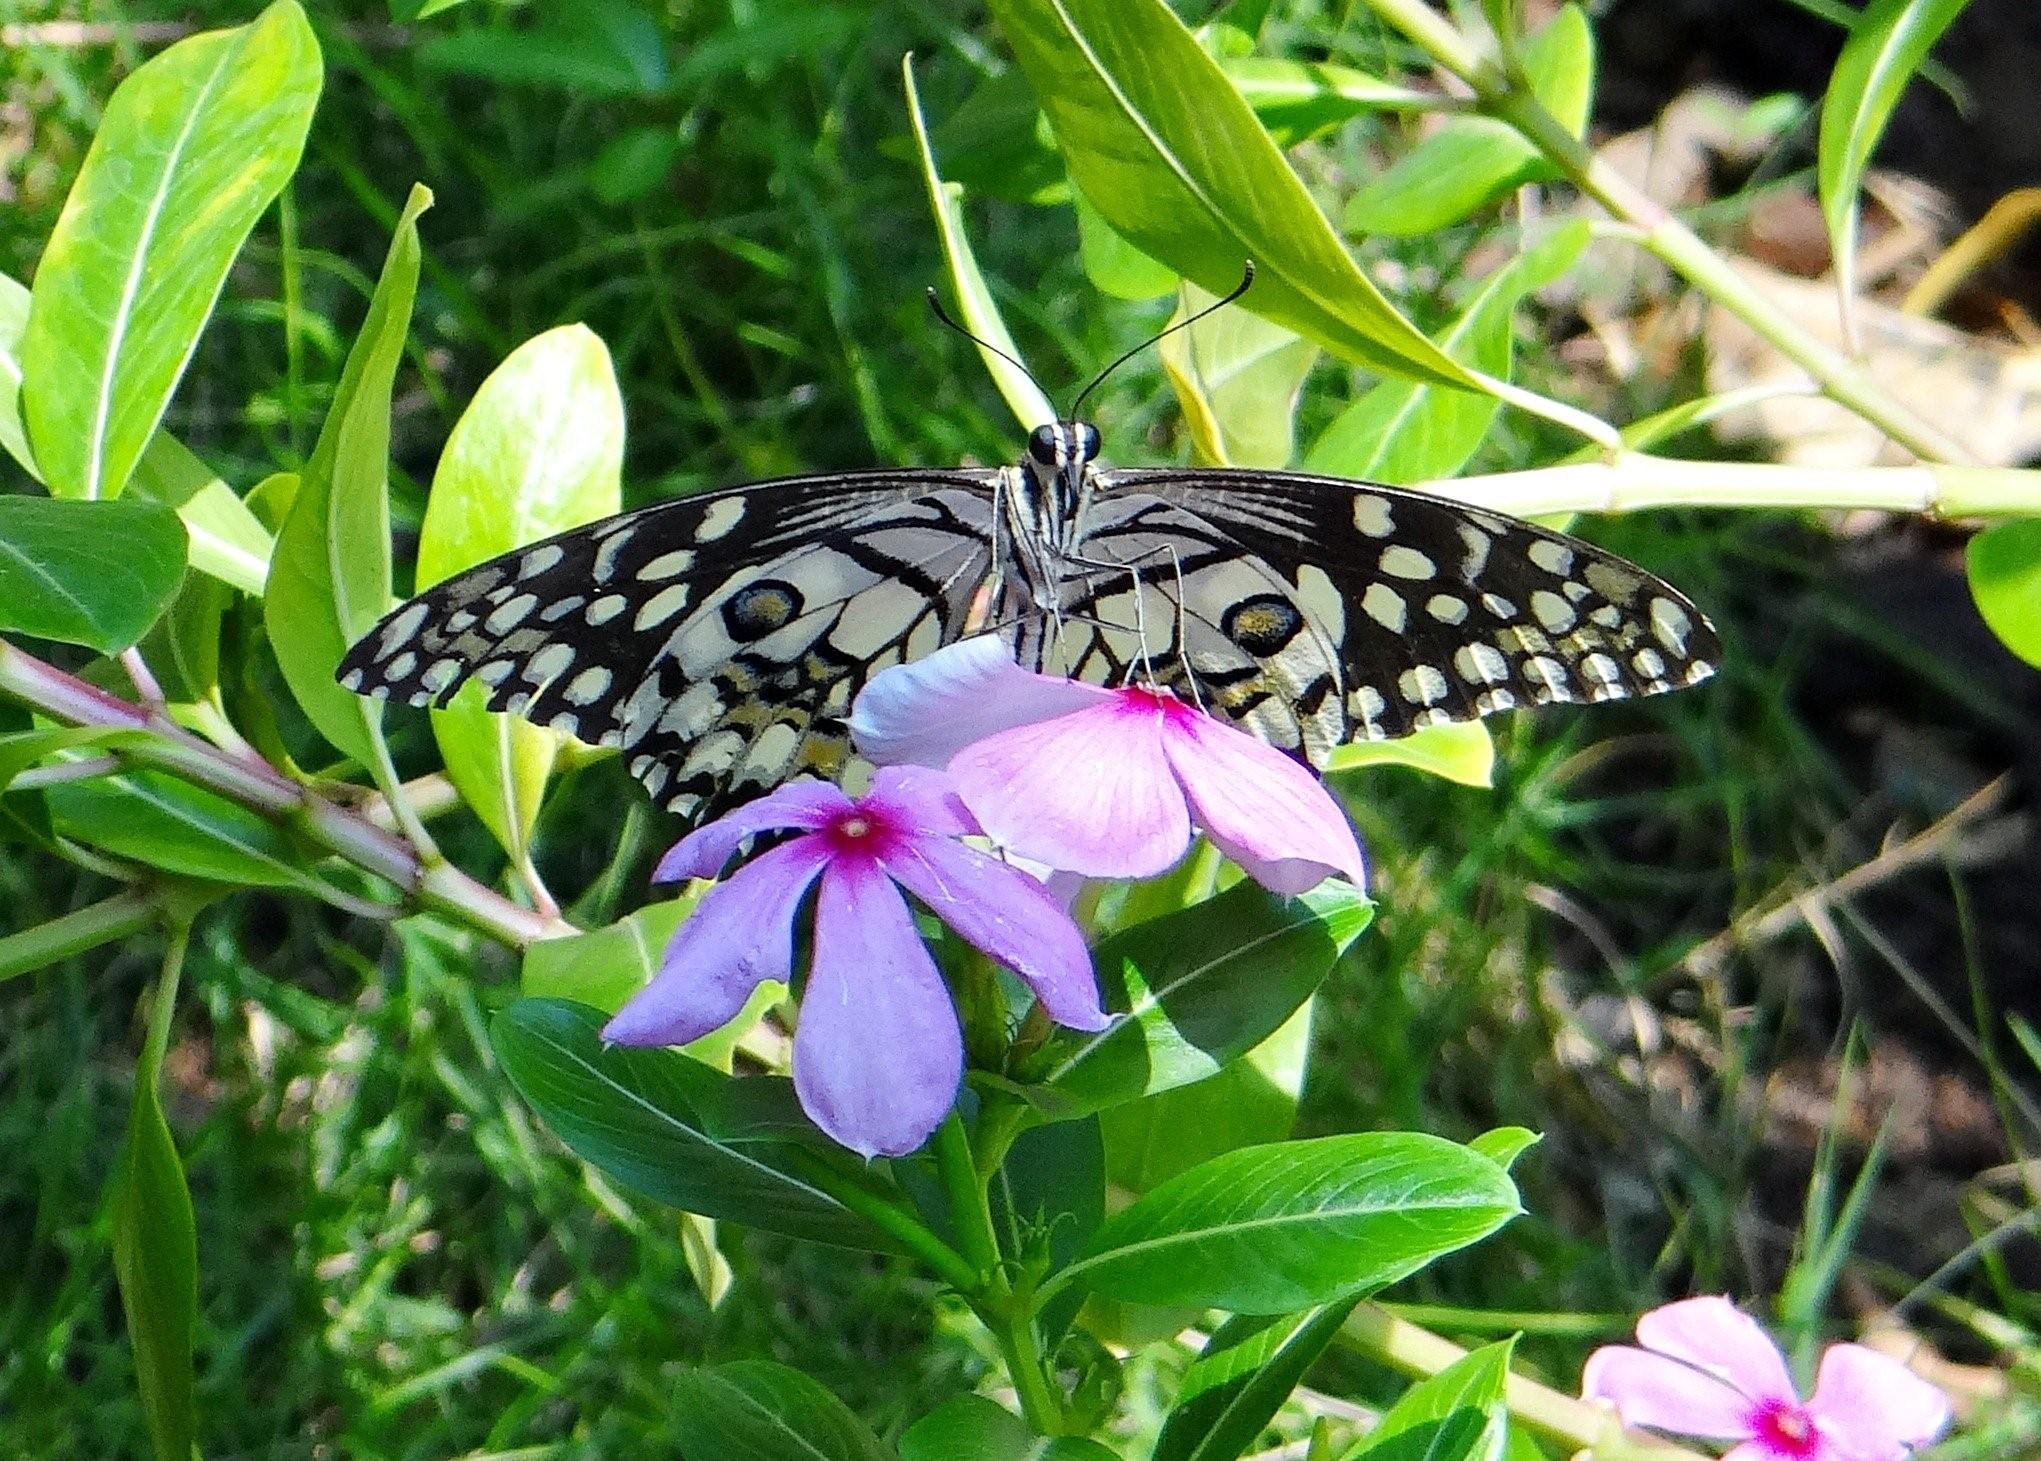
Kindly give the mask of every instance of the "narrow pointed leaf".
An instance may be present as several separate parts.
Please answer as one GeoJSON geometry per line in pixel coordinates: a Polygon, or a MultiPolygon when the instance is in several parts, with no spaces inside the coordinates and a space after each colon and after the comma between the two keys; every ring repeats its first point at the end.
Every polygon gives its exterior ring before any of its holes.
{"type": "Polygon", "coordinates": [[[1476,382],[1401,316],[1353,261],[1274,142],[1218,65],[1161,0],[994,0],[990,8],[1050,119],[1075,183],[1114,229],[1150,256],[1214,293],[1233,287],[1249,259],[1262,270],[1245,306],[1369,368],[1465,386],[1476,382]]]}
{"type": "Polygon", "coordinates": [[[167,774],[150,771],[123,771],[103,777],[53,786],[45,792],[57,830],[80,841],[134,861],[186,876],[250,886],[308,888],[312,882],[287,839],[270,823],[234,803],[167,774]]]}
{"type": "Polygon", "coordinates": [[[1377,1461],[1501,1461],[1510,1437],[1505,1397],[1514,1340],[1505,1340],[1476,1349],[1440,1372],[1410,1387],[1384,1416],[1355,1455],[1377,1461]]]}
{"type": "Polygon", "coordinates": [[[30,496],[0,496],[0,630],[83,645],[108,654],[136,643],[174,599],[185,573],[186,533],[173,511],[150,503],[61,501],[30,496]]]}
{"type": "Polygon", "coordinates": [[[1336,748],[1327,766],[1327,776],[1341,775],[1335,786],[1359,794],[1366,781],[1350,774],[1365,768],[1387,765],[1410,767],[1466,786],[1492,787],[1495,756],[1494,740],[1484,721],[1437,724],[1392,741],[1350,743],[1336,748]]]}
{"type": "Polygon", "coordinates": [[[1160,1433],[1151,1461],[1234,1461],[1249,1450],[1331,1342],[1358,1300],[1350,1299],[1292,1316],[1230,1319],[1215,1332],[1197,1360],[1187,1370],[1177,1400],[1160,1433]]]}
{"type": "Polygon", "coordinates": [[[896,1252],[894,1242],[789,1168],[787,1145],[777,1137],[791,1126],[793,1115],[761,1110],[756,1089],[770,1084],[758,1076],[737,1080],[679,1052],[606,1046],[599,1035],[606,1018],[601,1012],[561,1000],[521,999],[497,1015],[490,1026],[493,1047],[513,1085],[571,1150],[620,1184],[686,1211],[843,1247],[896,1252]]]}
{"type": "Polygon", "coordinates": [[[1497,1164],[1463,1146],[1418,1133],[1367,1133],[1247,1148],[1212,1159],[1162,1185],[1105,1222],[1081,1256],[1059,1276],[1095,1293],[1136,1303],[1219,1307],[1243,1314],[1288,1313],[1379,1289],[1496,1230],[1521,1210],[1514,1186],[1497,1164]]]}
{"type": "Polygon", "coordinates": [[[154,431],[245,238],[298,165],[323,75],[318,44],[296,0],[279,0],[247,26],[187,37],[138,68],[115,92],[37,268],[21,356],[27,367],[22,406],[34,455],[54,495],[109,498],[119,493],[154,431]]]}
{"type": "MultiPolygon", "coordinates": [[[[418,545],[417,583],[420,590],[475,564],[620,510],[624,407],[606,347],[585,325],[567,325],[544,333],[520,346],[487,377],[450,434],[435,474],[418,545]]],[[[488,712],[484,687],[471,682],[431,721],[449,779],[516,863],[523,863],[561,736],[516,717],[488,712]]]]}
{"type": "Polygon", "coordinates": [[[1847,309],[1854,292],[1858,189],[1894,107],[1937,40],[1965,8],[1969,0],[1870,0],[1853,24],[1823,98],[1817,152],[1817,182],[1822,212],[1829,234],[1838,289],[1847,309]]]}
{"type": "Polygon", "coordinates": [[[420,265],[417,218],[431,203],[430,191],[415,186],[404,209],[360,334],[350,351],[333,402],[277,538],[264,603],[264,620],[286,682],[313,725],[335,746],[364,765],[377,762],[381,712],[375,703],[344,690],[333,678],[344,651],[389,608],[391,583],[387,472],[392,387],[407,335],[420,265]]]}

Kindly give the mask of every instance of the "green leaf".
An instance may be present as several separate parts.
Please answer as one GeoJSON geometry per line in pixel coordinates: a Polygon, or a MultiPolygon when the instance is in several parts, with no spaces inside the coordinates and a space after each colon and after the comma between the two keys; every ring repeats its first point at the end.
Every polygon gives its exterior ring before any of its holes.
{"type": "Polygon", "coordinates": [[[113,1263],[136,1365],[138,1387],[147,1428],[157,1461],[191,1461],[196,1438],[193,1349],[196,1320],[196,1244],[194,1214],[184,1170],[160,1102],[158,1085],[177,985],[176,961],[181,960],[183,934],[179,934],[154,1000],[145,1050],[137,1065],[128,1134],[112,1178],[113,1263]]]}
{"type": "Polygon", "coordinates": [[[390,606],[391,586],[387,477],[391,394],[411,315],[421,260],[416,219],[432,203],[429,190],[415,185],[396,226],[395,235],[359,337],[350,351],[333,401],[276,542],[264,604],[265,624],[289,689],[315,727],[337,748],[367,766],[380,760],[380,712],[376,703],[342,689],[333,677],[344,652],[390,606]]]}
{"type": "Polygon", "coordinates": [[[1276,145],[1220,68],[1161,0],[994,0],[990,7],[1052,123],[1074,181],[1110,226],[1147,254],[1214,293],[1234,286],[1247,259],[1261,270],[1246,307],[1372,369],[1469,386],[1476,382],[1403,318],[1355,264],[1276,145]]]}
{"type": "Polygon", "coordinates": [[[1282,1314],[1380,1289],[1493,1232],[1521,1210],[1514,1186],[1496,1163],[1460,1145],[1418,1133],[1366,1133],[1246,1148],[1213,1159],[1165,1183],[1106,1221],[1094,1235],[1084,1255],[1057,1277],[1110,1297],[1138,1303],[1219,1307],[1245,1314],[1282,1314]]]}
{"type": "MultiPolygon", "coordinates": [[[[604,342],[584,326],[567,324],[521,344],[486,378],[452,430],[436,469],[419,539],[416,580],[420,591],[475,564],[620,510],[625,411],[604,342]]],[[[471,682],[430,719],[449,779],[519,867],[528,862],[530,836],[562,736],[515,717],[489,712],[485,686],[471,682]]]]}
{"type": "Polygon", "coordinates": [[[1119,1461],[1117,1454],[1095,1441],[1076,1437],[1046,1438],[1036,1436],[1023,1420],[987,1397],[969,1394],[957,1396],[910,1426],[900,1440],[900,1461],[1119,1461]]]}
{"type": "Polygon", "coordinates": [[[1296,61],[1282,58],[1250,55],[1220,59],[1221,69],[1280,145],[1290,146],[1362,116],[1386,109],[1410,107],[1415,93],[1353,68],[1333,63],[1296,61]]]}
{"type": "Polygon", "coordinates": [[[1359,796],[1363,781],[1350,773],[1380,765],[1406,766],[1463,785],[1486,788],[1492,786],[1495,751],[1492,735],[1483,721],[1437,724],[1391,741],[1349,743],[1336,748],[1326,766],[1326,776],[1340,775],[1339,790],[1359,796]]]}
{"type": "Polygon", "coordinates": [[[961,187],[941,180],[921,110],[910,55],[902,61],[903,84],[922,171],[963,324],[997,350],[978,347],[980,356],[1023,431],[1057,419],[1059,414],[1029,374],[1013,363],[1021,358],[974,257],[961,215],[961,187]],[[1012,360],[1001,358],[1001,350],[1012,360]]]}
{"type": "Polygon", "coordinates": [[[541,24],[528,29],[474,28],[433,35],[415,48],[418,59],[426,68],[477,77],[500,84],[562,90],[584,97],[655,96],[667,86],[669,75],[663,39],[657,20],[633,0],[557,0],[540,8],[541,24]]]}
{"type": "MultiPolygon", "coordinates": [[[[130,485],[135,494],[176,509],[185,522],[191,566],[245,592],[260,596],[272,545],[272,537],[228,486],[176,439],[159,428],[138,461],[130,485]]],[[[0,273],[0,445],[30,476],[43,480],[23,434],[19,398],[21,370],[17,355],[31,300],[30,291],[11,277],[0,273]]]]}
{"type": "MultiPolygon", "coordinates": [[[[1399,485],[1452,477],[1473,456],[1494,420],[1498,404],[1492,397],[1434,387],[1417,381],[1383,380],[1349,404],[1316,441],[1303,463],[1308,471],[1399,485]]],[[[1586,220],[1576,219],[1559,226],[1483,281],[1458,318],[1440,335],[1440,345],[1456,358],[1491,375],[1507,379],[1512,371],[1515,309],[1526,296],[1556,280],[1575,264],[1590,238],[1586,220]]]]}
{"type": "Polygon", "coordinates": [[[140,863],[192,877],[251,886],[307,888],[312,883],[286,838],[271,824],[234,803],[166,774],[146,770],[117,772],[104,777],[52,786],[45,791],[58,832],[140,863]]]}
{"type": "Polygon", "coordinates": [[[188,37],[139,67],[114,93],[38,266],[20,355],[27,368],[22,405],[33,453],[53,494],[65,497],[112,497],[120,492],[156,427],[245,238],[298,165],[323,76],[318,44],[296,0],[278,0],[247,26],[188,37]]]}
{"type": "Polygon", "coordinates": [[[1501,1461],[1510,1436],[1505,1395],[1515,1340],[1504,1340],[1473,1351],[1435,1375],[1411,1387],[1384,1416],[1355,1455],[1383,1461],[1501,1461]]]}
{"type": "Polygon", "coordinates": [[[1246,881],[1205,902],[1114,934],[1094,954],[1107,1009],[1126,1015],[1098,1034],[1063,1035],[1049,1047],[1043,1080],[1066,1115],[1095,1110],[1209,1077],[1266,1039],[1296,1012],[1372,917],[1372,903],[1347,885],[1330,881],[1303,897],[1284,900],[1246,881]]]}
{"type": "MultiPolygon", "coordinates": [[[[1454,116],[1350,198],[1343,220],[1349,232],[1367,235],[1413,236],[1436,231],[1461,220],[1520,184],[1556,175],[1537,147],[1506,123],[1484,116],[1454,116]]],[[[1580,7],[1568,4],[1523,49],[1523,62],[1533,91],[1541,103],[1576,137],[1583,134],[1591,106],[1594,61],[1592,29],[1580,7]]]]}
{"type": "Polygon", "coordinates": [[[623,132],[604,145],[588,168],[590,188],[600,201],[614,206],[647,199],[663,185],[687,147],[685,139],[672,126],[650,126],[623,132]]]}
{"type": "Polygon", "coordinates": [[[559,938],[537,940],[525,949],[521,974],[521,992],[529,997],[571,1000],[611,1015],[648,983],[658,969],[664,949],[697,900],[688,896],[653,902],[616,922],[595,931],[559,938]]]}
{"type": "Polygon", "coordinates": [[[110,654],[135,644],[176,597],[185,570],[185,533],[173,511],[143,502],[84,502],[0,495],[0,630],[83,645],[110,654]]]}
{"type": "Polygon", "coordinates": [[[759,1119],[752,1088],[770,1085],[762,1076],[737,1080],[679,1052],[606,1046],[599,1036],[605,1017],[598,1011],[557,999],[520,999],[494,1017],[491,1043],[513,1085],[561,1140],[579,1156],[624,1186],[689,1212],[838,1246],[896,1252],[899,1245],[791,1169],[789,1146],[775,1137],[794,1117],[759,1119]]]}
{"type": "Polygon", "coordinates": [[[1254,1444],[1311,1367],[1335,1338],[1358,1299],[1351,1299],[1300,1314],[1280,1317],[1232,1317],[1219,1328],[1185,1374],[1175,1407],[1162,1427],[1151,1461],[1234,1461],[1254,1444]]]}
{"type": "Polygon", "coordinates": [[[1244,1146],[1279,1141],[1291,1135],[1309,1055],[1313,1000],[1308,1000],[1275,1033],[1214,1076],[1111,1108],[1100,1114],[1106,1136],[1108,1177],[1116,1187],[1139,1194],[1213,1156],[1244,1146]]]}
{"type": "MultiPolygon", "coordinates": [[[[1045,1272],[1066,1266],[1103,1219],[1106,1181],[1102,1132],[1097,1118],[1083,1118],[1027,1128],[1014,1140],[989,1185],[994,1221],[1001,1236],[1003,1252],[1047,1261],[1045,1272]]],[[[1048,1340],[1060,1336],[1074,1317],[1082,1296],[1073,1293],[1038,1314],[1037,1321],[1048,1340]]]]}
{"type": "Polygon", "coordinates": [[[771,1361],[744,1360],[709,1368],[683,1371],[675,1387],[672,1418],[689,1461],[893,1461],[895,1455],[850,1409],[812,1378],[771,1361]]]}
{"type": "MultiPolygon", "coordinates": [[[[1279,468],[1288,466],[1294,451],[1294,418],[1299,392],[1320,352],[1315,344],[1246,310],[1226,308],[1164,338],[1159,346],[1162,362],[1182,408],[1198,459],[1205,464],[1279,468]]],[[[1185,280],[1174,320],[1188,318],[1217,299],[1185,280]]]]}
{"type": "Polygon", "coordinates": [[[1973,536],[1966,551],[1966,567],[1972,595],[1985,622],[2008,649],[2032,666],[2041,667],[2041,518],[2008,520],[1973,536]]]}
{"type": "Polygon", "coordinates": [[[1468,1143],[1471,1149],[1487,1157],[1508,1172],[1522,1154],[1541,1141],[1540,1134],[1525,1128],[1512,1126],[1493,1129],[1478,1136],[1468,1143]]]}
{"type": "Polygon", "coordinates": [[[1087,278],[1102,292],[1120,299],[1139,300],[1157,299],[1179,289],[1179,276],[1118,233],[1081,192],[1070,192],[1079,236],[1080,260],[1087,278]]]}
{"type": "Polygon", "coordinates": [[[1859,186],[1891,114],[1905,88],[1941,35],[1965,8],[1969,0],[1870,0],[1854,22],[1822,100],[1817,157],[1817,186],[1831,243],[1837,283],[1847,319],[1854,292],[1859,186]]]}

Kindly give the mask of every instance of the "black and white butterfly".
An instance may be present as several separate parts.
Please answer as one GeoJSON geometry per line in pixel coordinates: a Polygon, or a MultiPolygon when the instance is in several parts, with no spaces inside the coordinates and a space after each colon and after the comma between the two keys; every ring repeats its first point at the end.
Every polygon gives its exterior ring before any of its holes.
{"type": "Polygon", "coordinates": [[[1107,684],[1159,683],[1320,767],[1343,742],[1388,739],[1521,706],[1612,700],[1690,686],[1711,674],[1720,648],[1703,615],[1666,582],[1579,539],[1418,491],[1264,470],[1102,467],[1095,427],[1065,420],[1036,428],[1016,466],[857,472],[781,479],[674,501],[587,525],[480,565],[399,606],[350,650],[337,672],[345,687],[414,704],[443,703],[471,676],[486,686],[489,706],[621,751],[657,801],[681,812],[739,802],[799,775],[836,776],[852,754],[845,724],[854,694],[878,671],[979,633],[998,633],[1026,666],[1107,684]]]}

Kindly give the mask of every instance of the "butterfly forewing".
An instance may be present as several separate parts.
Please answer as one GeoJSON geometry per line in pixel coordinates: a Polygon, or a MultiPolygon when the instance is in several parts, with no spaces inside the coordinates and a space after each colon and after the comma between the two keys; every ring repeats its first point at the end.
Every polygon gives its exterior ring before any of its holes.
{"type": "Polygon", "coordinates": [[[842,722],[856,689],[875,671],[956,638],[989,570],[993,472],[949,471],[864,473],[781,480],[670,503],[594,523],[502,556],[437,585],[384,617],[343,659],[338,676],[350,688],[419,705],[445,702],[470,677],[486,686],[488,705],[626,752],[632,770],[663,803],[688,811],[707,798],[739,800],[803,772],[834,775],[849,753],[842,722]]]}

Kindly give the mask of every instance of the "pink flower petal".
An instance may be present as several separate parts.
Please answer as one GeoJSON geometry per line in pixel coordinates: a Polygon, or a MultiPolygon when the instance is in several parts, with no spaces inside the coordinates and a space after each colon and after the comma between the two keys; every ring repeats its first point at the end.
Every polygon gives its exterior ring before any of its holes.
{"type": "Polygon", "coordinates": [[[876,866],[855,859],[833,862],[822,878],[817,906],[813,961],[801,1004],[792,1057],[796,1089],[804,1109],[833,1140],[863,1155],[903,1155],[921,1146],[954,1102],[962,1071],[961,1036],[950,995],[920,937],[903,898],[876,866]]]}
{"type": "Polygon", "coordinates": [[[1582,1396],[1587,1400],[1605,1399],[1613,1403],[1623,1423],[1691,1436],[1744,1439],[1752,1434],[1749,1422],[1751,1407],[1747,1399],[1726,1383],[1674,1359],[1626,1346],[1607,1346],[1592,1352],[1582,1373],[1582,1396]]]}
{"type": "Polygon", "coordinates": [[[1013,660],[1008,648],[994,636],[982,635],[943,648],[916,661],[884,670],[870,680],[854,700],[849,724],[860,753],[878,765],[909,764],[943,767],[963,747],[1008,728],[1051,718],[1097,703],[1111,692],[1023,670],[1013,660]]]}
{"type": "Polygon", "coordinates": [[[1834,1445],[1843,1461],[1899,1461],[1913,1449],[1934,1441],[1948,1425],[1951,1413],[1948,1396],[1895,1359],[1861,1345],[1844,1343],[1831,1346],[1823,1355],[1809,1409],[1825,1437],[1834,1445]]]}
{"type": "Polygon", "coordinates": [[[653,883],[666,883],[694,877],[714,877],[722,870],[744,841],[760,833],[781,830],[813,830],[850,808],[849,798],[836,786],[819,780],[789,783],[690,832],[663,856],[653,875],[653,883]]]}
{"type": "Polygon", "coordinates": [[[625,1045],[658,1046],[685,1044],[722,1027],[737,1014],[761,980],[790,978],[793,921],[803,896],[829,858],[815,839],[803,838],[770,850],[706,893],[670,941],[657,976],[610,1019],[603,1032],[604,1039],[625,1045]]]}
{"type": "Polygon", "coordinates": [[[1364,890],[1366,879],[1364,859],[1345,813],[1314,774],[1281,751],[1188,705],[1169,707],[1162,741],[1171,767],[1188,796],[1197,825],[1219,849],[1270,891],[1285,895],[1302,893],[1335,872],[1364,890]]]}
{"type": "Polygon", "coordinates": [[[1161,744],[1161,709],[1124,704],[1117,698],[1055,719],[1002,731],[965,748],[948,766],[961,798],[991,839],[1018,855],[1087,876],[1140,878],[1160,873],[1181,858],[1190,840],[1190,819],[1182,791],[1169,768],[1161,744]]]}
{"type": "Polygon", "coordinates": [[[1798,1403],[1798,1396],[1782,1354],[1758,1323],[1724,1297],[1704,1296],[1667,1304],[1640,1316],[1636,1331],[1641,1345],[1719,1376],[1752,1400],[1769,1399],[1798,1403]]]}
{"type": "Polygon", "coordinates": [[[877,771],[871,791],[859,801],[859,807],[871,809],[900,830],[945,836],[976,835],[981,829],[957,795],[953,785],[946,773],[919,766],[888,766],[877,771]]]}
{"type": "Polygon", "coordinates": [[[1058,1024],[1086,1031],[1102,1030],[1110,1021],[1101,1006],[1089,952],[1080,930],[1041,882],[976,850],[942,837],[916,836],[882,854],[881,868],[910,891],[968,943],[1023,978],[1058,1024]]]}

